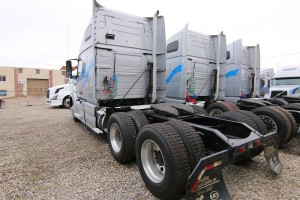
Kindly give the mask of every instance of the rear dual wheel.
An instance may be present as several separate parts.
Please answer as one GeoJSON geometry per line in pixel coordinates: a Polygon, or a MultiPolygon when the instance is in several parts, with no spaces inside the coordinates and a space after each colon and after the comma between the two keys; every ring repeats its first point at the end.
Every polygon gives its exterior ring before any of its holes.
{"type": "Polygon", "coordinates": [[[164,123],[151,124],[143,127],[139,132],[136,143],[136,155],[137,163],[141,176],[150,192],[161,199],[169,199],[174,197],[184,191],[188,177],[198,162],[205,154],[205,149],[198,133],[194,129],[184,122],[176,120],[164,123]]]}
{"type": "Polygon", "coordinates": [[[291,123],[286,115],[279,110],[275,108],[277,106],[264,106],[253,109],[251,112],[252,112],[260,117],[263,121],[267,128],[268,132],[276,132],[279,138],[279,146],[281,146],[287,141],[290,136],[292,132],[292,127],[291,123]]]}

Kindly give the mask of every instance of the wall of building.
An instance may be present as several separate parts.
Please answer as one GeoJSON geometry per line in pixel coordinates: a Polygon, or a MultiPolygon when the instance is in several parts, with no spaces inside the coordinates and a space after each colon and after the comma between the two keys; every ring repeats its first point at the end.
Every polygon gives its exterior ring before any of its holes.
{"type": "Polygon", "coordinates": [[[51,87],[64,84],[65,75],[62,74],[66,73],[59,70],[45,69],[27,68],[5,67],[0,67],[0,76],[6,76],[6,81],[0,81],[0,92],[6,90],[7,92],[6,96],[0,96],[1,99],[19,96],[27,96],[28,83],[28,79],[43,80],[48,80],[49,82],[49,87],[51,87]]]}
{"type": "Polygon", "coordinates": [[[4,76],[6,77],[6,81],[0,81],[0,94],[0,99],[4,98],[13,97],[15,96],[14,78],[14,70],[12,68],[4,67],[0,67],[0,76],[4,76]],[[6,91],[6,96],[3,96],[3,92],[1,92],[2,91],[6,91]]]}

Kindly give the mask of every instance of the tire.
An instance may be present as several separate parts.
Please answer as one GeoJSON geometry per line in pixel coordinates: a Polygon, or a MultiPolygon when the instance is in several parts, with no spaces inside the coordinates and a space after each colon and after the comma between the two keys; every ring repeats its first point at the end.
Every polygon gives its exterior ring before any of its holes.
{"type": "Polygon", "coordinates": [[[298,128],[297,127],[297,123],[293,115],[289,112],[283,108],[282,108],[278,106],[275,107],[274,105],[274,108],[280,111],[285,114],[289,121],[290,121],[291,125],[291,130],[292,130],[290,135],[285,142],[286,143],[287,143],[291,140],[292,140],[294,136],[296,136],[298,128]]]}
{"type": "Polygon", "coordinates": [[[287,143],[288,139],[291,137],[293,129],[291,121],[290,121],[285,112],[285,111],[280,110],[279,106],[270,106],[271,109],[278,112],[280,116],[281,115],[283,117],[287,126],[286,136],[284,140],[283,144],[287,143]]]}
{"type": "Polygon", "coordinates": [[[224,102],[231,106],[233,110],[240,110],[238,106],[235,104],[231,102],[224,102]]]}
{"type": "Polygon", "coordinates": [[[207,111],[209,116],[215,116],[224,112],[233,111],[233,109],[228,105],[223,102],[215,102],[211,104],[207,107],[206,111],[207,111]]]}
{"type": "Polygon", "coordinates": [[[282,106],[284,109],[291,110],[295,110],[300,111],[300,103],[292,103],[282,106]]]}
{"type": "Polygon", "coordinates": [[[135,111],[130,111],[126,113],[129,117],[130,116],[134,124],[136,131],[136,133],[138,133],[140,129],[144,126],[149,124],[149,122],[145,115],[141,111],[137,110],[135,111]]]}
{"type": "Polygon", "coordinates": [[[182,121],[178,120],[171,120],[165,123],[169,125],[175,130],[182,140],[187,151],[191,173],[198,163],[200,159],[206,155],[205,147],[199,134],[196,130],[186,123],[182,121]]]}
{"type": "Polygon", "coordinates": [[[282,99],[278,99],[274,98],[275,99],[267,99],[267,101],[271,102],[273,104],[281,106],[289,104],[288,103],[288,102],[282,99]]]}
{"type": "Polygon", "coordinates": [[[198,114],[206,116],[208,115],[207,111],[203,108],[197,105],[190,105],[193,109],[196,114],[198,114]]]}
{"type": "Polygon", "coordinates": [[[64,97],[62,104],[63,107],[66,108],[70,108],[70,96],[65,96],[67,97],[64,97]]]}
{"type": "Polygon", "coordinates": [[[116,113],[113,113],[110,117],[108,123],[108,132],[107,137],[111,153],[117,162],[124,164],[128,163],[134,160],[135,158],[135,147],[136,135],[137,135],[135,127],[133,122],[130,116],[129,117],[126,113],[120,112],[116,113]]]}
{"type": "Polygon", "coordinates": [[[146,186],[150,192],[160,199],[169,199],[185,191],[185,188],[190,170],[187,153],[182,140],[173,128],[167,124],[155,123],[157,124],[150,124],[143,127],[139,132],[136,143],[136,155],[137,165],[142,178],[146,186]]]}
{"type": "MultiPolygon", "coordinates": [[[[260,132],[260,129],[253,119],[247,115],[240,111],[231,111],[233,112],[229,112],[223,113],[217,116],[218,118],[230,120],[234,121],[241,122],[245,123],[254,129],[260,132]]],[[[239,160],[242,161],[247,160],[260,154],[263,150],[263,148],[259,148],[252,149],[248,155],[243,155],[243,157],[239,160]]]]}
{"type": "Polygon", "coordinates": [[[245,123],[250,126],[254,129],[258,131],[258,128],[254,121],[250,118],[239,112],[235,111],[230,111],[232,112],[221,113],[223,114],[217,115],[217,118],[225,119],[239,122],[245,123]]]}
{"type": "Polygon", "coordinates": [[[273,131],[277,132],[277,133],[279,137],[279,145],[281,146],[284,142],[287,135],[288,128],[287,125],[285,118],[276,111],[272,110],[271,108],[266,106],[262,106],[254,109],[250,112],[252,112],[260,117],[263,121],[267,128],[268,132],[272,132],[273,131]]]}
{"type": "Polygon", "coordinates": [[[241,111],[237,111],[235,112],[239,112],[252,119],[256,125],[256,128],[257,126],[259,132],[263,135],[266,135],[268,132],[266,126],[260,117],[249,111],[243,110],[239,110],[241,111]]]}

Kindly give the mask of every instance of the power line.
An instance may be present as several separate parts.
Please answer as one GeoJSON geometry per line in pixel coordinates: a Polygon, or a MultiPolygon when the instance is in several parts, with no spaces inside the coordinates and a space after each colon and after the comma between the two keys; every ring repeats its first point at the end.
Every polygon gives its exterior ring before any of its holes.
{"type": "Polygon", "coordinates": [[[300,52],[292,52],[294,53],[285,54],[274,56],[262,58],[263,59],[268,59],[280,57],[287,56],[291,55],[300,54],[300,52]]]}

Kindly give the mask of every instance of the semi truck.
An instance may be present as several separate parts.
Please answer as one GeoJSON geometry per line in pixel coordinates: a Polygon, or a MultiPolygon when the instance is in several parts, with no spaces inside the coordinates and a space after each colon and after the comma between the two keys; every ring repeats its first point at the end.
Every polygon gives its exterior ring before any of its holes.
{"type": "Polygon", "coordinates": [[[279,137],[279,145],[281,146],[287,143],[299,133],[297,126],[296,116],[299,111],[289,111],[280,108],[266,107],[278,102],[285,103],[283,100],[271,99],[267,101],[259,98],[260,66],[260,50],[259,45],[253,46],[242,46],[242,40],[238,40],[226,46],[226,37],[222,32],[218,35],[207,35],[189,30],[187,24],[182,30],[170,37],[167,41],[167,56],[166,101],[187,104],[195,104],[205,108],[209,115],[228,118],[227,114],[219,115],[225,112],[237,110],[245,110],[250,111],[260,116],[266,126],[268,132],[276,132],[279,137]]]}
{"type": "Polygon", "coordinates": [[[185,191],[186,199],[206,199],[217,196],[221,199],[230,199],[229,195],[223,180],[221,168],[229,164],[255,156],[263,151],[268,164],[275,173],[280,173],[282,166],[279,159],[275,132],[264,135],[244,123],[205,116],[190,106],[177,103],[166,103],[166,44],[164,19],[157,10],[153,17],[139,17],[105,8],[93,0],[93,12],[92,17],[84,33],[78,58],[66,62],[68,76],[72,77],[72,62],[77,62],[76,91],[71,92],[72,103],[71,108],[74,121],[82,122],[98,134],[107,134],[108,144],[113,158],[122,165],[136,160],[140,174],[147,188],[152,194],[161,199],[170,199],[185,191]]]}
{"type": "Polygon", "coordinates": [[[288,101],[297,102],[295,101],[300,102],[300,65],[296,65],[292,66],[286,66],[282,68],[281,68],[275,73],[274,78],[272,81],[269,93],[269,98],[273,98],[286,97],[288,101]]]}
{"type": "Polygon", "coordinates": [[[260,74],[260,97],[268,98],[269,96],[269,92],[271,85],[271,80],[274,79],[274,68],[265,68],[267,69],[263,69],[260,74]]]}
{"type": "Polygon", "coordinates": [[[70,108],[70,105],[72,100],[70,97],[71,92],[76,90],[75,83],[75,79],[67,78],[65,80],[66,84],[52,87],[47,90],[47,103],[52,106],[57,106],[65,108],[70,108]]]}

